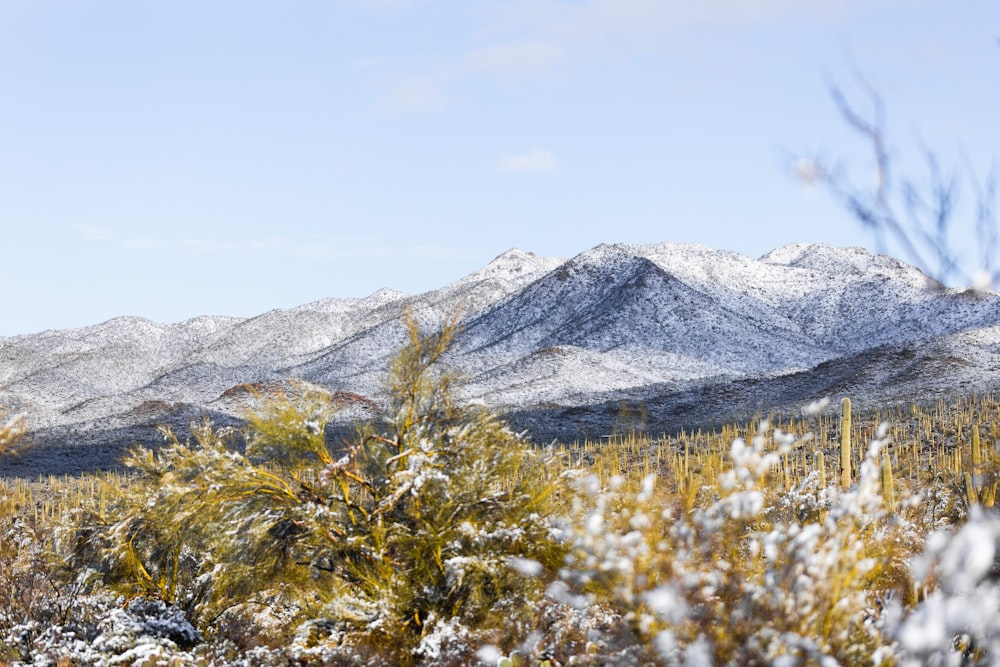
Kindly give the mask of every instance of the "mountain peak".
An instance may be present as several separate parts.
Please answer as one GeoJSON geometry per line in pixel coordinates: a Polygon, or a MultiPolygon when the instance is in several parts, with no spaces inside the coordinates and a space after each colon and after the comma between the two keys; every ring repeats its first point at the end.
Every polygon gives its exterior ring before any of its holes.
{"type": "Polygon", "coordinates": [[[381,288],[364,298],[364,302],[382,304],[401,299],[406,298],[407,294],[401,291],[389,288],[381,288]]]}
{"type": "Polygon", "coordinates": [[[516,247],[512,247],[496,256],[491,262],[492,263],[500,261],[523,261],[529,258],[537,257],[536,253],[530,251],[526,251],[516,247]]]}
{"type": "Polygon", "coordinates": [[[539,256],[534,253],[515,248],[511,248],[496,257],[483,268],[459,280],[458,284],[469,284],[485,280],[497,280],[507,282],[512,281],[520,283],[526,278],[539,277],[566,262],[564,258],[539,256]]]}
{"type": "Polygon", "coordinates": [[[833,265],[858,269],[869,266],[883,256],[873,253],[863,247],[838,247],[820,243],[800,243],[787,244],[773,250],[762,257],[760,261],[772,264],[777,264],[791,266],[807,266],[811,268],[833,265]]]}
{"type": "Polygon", "coordinates": [[[841,275],[891,275],[902,283],[919,288],[937,288],[941,286],[917,268],[898,259],[884,254],[874,253],[862,247],[839,247],[818,243],[795,243],[782,246],[764,255],[759,261],[767,264],[807,269],[841,275]]]}
{"type": "Polygon", "coordinates": [[[531,251],[527,251],[517,248],[510,248],[493,259],[486,267],[504,267],[519,271],[527,267],[536,267],[545,264],[550,263],[555,260],[560,261],[566,261],[561,258],[553,257],[540,256],[531,251]]]}

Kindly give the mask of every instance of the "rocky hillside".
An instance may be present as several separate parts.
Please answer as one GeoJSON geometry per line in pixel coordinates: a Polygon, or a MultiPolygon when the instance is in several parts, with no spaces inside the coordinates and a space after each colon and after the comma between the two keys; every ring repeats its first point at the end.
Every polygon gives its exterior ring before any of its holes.
{"type": "Polygon", "coordinates": [[[202,317],[177,324],[159,324],[133,317],[118,318],[93,327],[0,338],[0,407],[27,414],[35,446],[22,459],[4,462],[4,472],[15,474],[107,467],[133,442],[154,442],[158,422],[183,427],[201,415],[235,423],[258,395],[283,389],[290,380],[304,380],[336,393],[348,420],[376,412],[388,356],[406,340],[399,318],[406,308],[429,327],[455,311],[462,314],[463,330],[447,361],[466,375],[465,398],[485,400],[540,438],[598,436],[626,426],[666,431],[776,407],[789,410],[818,398],[851,394],[858,402],[928,400],[944,394],[1000,385],[1000,295],[944,289],[904,262],[858,249],[802,244],[783,246],[757,260],[699,246],[664,243],[653,245],[601,245],[568,261],[512,250],[454,284],[416,296],[385,289],[363,299],[329,299],[248,319],[202,317]]]}

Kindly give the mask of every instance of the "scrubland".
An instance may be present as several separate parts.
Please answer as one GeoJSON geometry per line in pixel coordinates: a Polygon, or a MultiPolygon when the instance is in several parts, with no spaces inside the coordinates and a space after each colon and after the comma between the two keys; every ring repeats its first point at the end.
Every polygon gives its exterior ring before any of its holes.
{"type": "MultiPolygon", "coordinates": [[[[534,444],[481,404],[457,404],[450,391],[457,379],[436,368],[455,326],[425,336],[410,322],[410,342],[391,362],[386,418],[363,426],[345,443],[325,437],[333,408],[328,394],[310,385],[263,403],[241,433],[200,423],[187,443],[167,431],[155,448],[135,448],[120,473],[71,478],[0,481],[0,664],[71,665],[376,665],[747,665],[983,665],[1000,663],[1000,520],[994,508],[1000,469],[1000,395],[969,396],[947,403],[850,411],[849,403],[816,404],[794,418],[763,415],[745,424],[657,437],[631,432],[596,442],[534,444]]],[[[25,425],[9,419],[0,434],[0,451],[12,455],[25,425]]]]}

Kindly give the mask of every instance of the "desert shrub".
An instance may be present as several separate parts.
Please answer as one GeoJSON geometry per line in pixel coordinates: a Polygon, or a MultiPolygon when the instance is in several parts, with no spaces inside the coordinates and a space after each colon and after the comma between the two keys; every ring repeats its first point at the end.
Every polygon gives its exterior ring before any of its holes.
{"type": "Polygon", "coordinates": [[[49,569],[44,545],[36,525],[27,519],[22,512],[22,508],[0,496],[0,635],[5,641],[0,647],[0,658],[20,657],[38,629],[38,621],[48,609],[42,610],[52,593],[48,579],[49,569]]]}
{"type": "Polygon", "coordinates": [[[0,458],[17,452],[26,432],[24,416],[19,414],[7,419],[4,412],[0,409],[0,458]]]}
{"type": "Polygon", "coordinates": [[[85,628],[94,624],[84,599],[94,582],[94,572],[89,570],[67,573],[61,572],[56,560],[56,524],[49,518],[36,516],[35,508],[7,494],[0,487],[0,661],[11,659],[29,661],[39,654],[39,645],[54,626],[68,627],[77,635],[86,634],[85,628]]]}
{"type": "Polygon", "coordinates": [[[893,619],[892,630],[900,648],[901,659],[898,664],[905,666],[928,665],[939,667],[950,665],[993,665],[1000,654],[1000,568],[997,548],[1000,543],[1000,520],[995,513],[988,513],[977,507],[972,510],[971,519],[959,528],[942,529],[930,535],[922,553],[912,561],[912,569],[918,586],[925,594],[922,600],[908,611],[895,602],[889,610],[893,619]]]}
{"type": "Polygon", "coordinates": [[[562,477],[555,457],[532,446],[481,405],[457,405],[451,396],[453,377],[434,369],[454,333],[454,323],[431,335],[422,334],[414,320],[407,320],[410,341],[391,362],[390,407],[385,420],[363,429],[353,441],[334,447],[324,439],[333,406],[326,393],[304,385],[298,393],[275,401],[250,418],[244,452],[233,446],[232,432],[205,423],[194,429],[194,441],[183,443],[166,430],[167,445],[156,452],[135,449],[125,461],[140,477],[106,507],[104,519],[92,512],[79,525],[74,546],[79,567],[84,561],[101,569],[119,592],[132,596],[150,596],[179,606],[208,630],[229,606],[255,602],[290,609],[289,619],[315,619],[307,641],[329,652],[376,657],[393,664],[433,660],[445,650],[450,661],[474,655],[482,643],[513,645],[531,630],[544,585],[561,563],[564,551],[548,520],[562,477]]]}
{"type": "Polygon", "coordinates": [[[202,638],[177,609],[158,601],[136,599],[124,604],[121,598],[105,595],[84,595],[74,600],[70,614],[37,619],[31,623],[30,632],[22,631],[17,643],[17,664],[54,665],[85,665],[95,667],[109,667],[113,665],[129,665],[137,667],[152,667],[156,665],[184,665],[207,664],[188,649],[202,638]]]}
{"type": "Polygon", "coordinates": [[[550,596],[583,609],[612,607],[620,622],[591,635],[590,654],[597,653],[605,665],[645,660],[655,664],[870,664],[892,659],[891,642],[878,610],[884,596],[901,596],[911,587],[906,565],[912,540],[907,540],[909,525],[905,519],[886,515],[880,490],[877,442],[863,463],[859,483],[849,491],[820,487],[811,475],[787,493],[771,480],[781,470],[780,453],[792,443],[778,434],[779,448],[767,452],[763,432],[748,443],[738,438],[731,446],[729,466],[687,511],[680,495],[662,488],[656,475],[647,476],[637,485],[621,477],[602,488],[595,476],[581,480],[586,489],[563,524],[572,546],[559,580],[548,587],[550,596]]]}

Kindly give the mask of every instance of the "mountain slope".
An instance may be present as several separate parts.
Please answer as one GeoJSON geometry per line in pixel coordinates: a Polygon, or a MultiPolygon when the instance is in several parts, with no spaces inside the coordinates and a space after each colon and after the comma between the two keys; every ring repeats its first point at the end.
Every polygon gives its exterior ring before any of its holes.
{"type": "Polygon", "coordinates": [[[416,296],[384,289],[364,299],[328,299],[247,319],[204,317],[177,324],[159,324],[127,316],[88,328],[0,338],[0,408],[27,414],[39,458],[7,466],[42,466],[47,452],[73,470],[74,451],[86,465],[109,466],[122,446],[155,438],[154,423],[167,422],[182,427],[200,414],[235,423],[248,403],[240,398],[242,386],[282,387],[288,378],[299,378],[351,397],[365,415],[378,402],[389,356],[406,340],[400,319],[407,310],[428,328],[457,313],[463,328],[446,360],[467,377],[463,397],[486,400],[538,434],[573,436],[572,429],[607,430],[620,402],[647,404],[650,425],[661,428],[834,394],[849,393],[859,399],[925,398],[961,388],[1000,385],[1000,295],[944,289],[904,262],[858,249],[804,244],[785,245],[757,260],[700,246],[664,243],[650,245],[604,244],[566,261],[512,250],[452,285],[416,296]]]}

